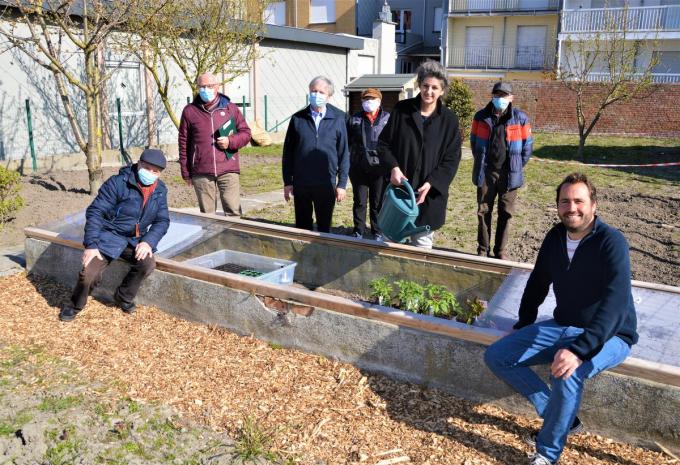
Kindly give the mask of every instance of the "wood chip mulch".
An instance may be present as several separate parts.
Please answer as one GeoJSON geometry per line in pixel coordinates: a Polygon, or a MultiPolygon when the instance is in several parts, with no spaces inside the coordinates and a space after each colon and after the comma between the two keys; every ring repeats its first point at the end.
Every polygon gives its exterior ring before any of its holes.
{"type": "MultiPolygon", "coordinates": [[[[95,380],[121,384],[132,399],[170,404],[185,417],[204,425],[234,434],[245,417],[254,417],[265,427],[274,431],[278,452],[306,464],[354,464],[390,465],[403,463],[461,465],[494,464],[524,464],[530,449],[520,439],[539,425],[538,421],[513,415],[493,405],[472,403],[442,392],[393,381],[320,356],[279,348],[249,337],[240,337],[225,330],[176,319],[153,307],[140,306],[133,317],[92,299],[86,308],[72,323],[60,323],[57,318],[59,307],[69,296],[69,290],[46,279],[20,274],[0,279],[0,343],[24,346],[38,345],[49,353],[75,362],[85,374],[95,380]]],[[[590,434],[583,434],[571,439],[560,463],[566,465],[599,464],[669,464],[677,462],[668,456],[590,434]]]]}

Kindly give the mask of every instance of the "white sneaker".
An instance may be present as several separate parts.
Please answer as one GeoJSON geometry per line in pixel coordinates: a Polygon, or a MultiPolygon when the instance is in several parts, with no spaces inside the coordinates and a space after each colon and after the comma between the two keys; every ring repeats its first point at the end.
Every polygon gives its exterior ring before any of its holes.
{"type": "Polygon", "coordinates": [[[551,461],[545,457],[538,453],[536,453],[529,457],[530,459],[530,465],[553,465],[551,461]]]}

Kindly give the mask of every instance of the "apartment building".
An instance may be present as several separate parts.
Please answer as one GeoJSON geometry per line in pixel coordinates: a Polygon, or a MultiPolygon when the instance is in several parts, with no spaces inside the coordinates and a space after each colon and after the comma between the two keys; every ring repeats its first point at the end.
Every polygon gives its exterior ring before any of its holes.
{"type": "MultiPolygon", "coordinates": [[[[652,57],[656,63],[652,69],[653,81],[659,83],[680,83],[680,0],[564,0],[564,8],[561,14],[561,27],[559,35],[560,67],[567,66],[565,58],[566,51],[563,46],[565,40],[586,40],[597,32],[610,31],[617,25],[626,28],[626,40],[639,45],[636,65],[642,70],[647,68],[652,57]]],[[[606,79],[609,74],[604,63],[600,63],[588,76],[594,81],[606,79]]]]}
{"type": "Polygon", "coordinates": [[[440,60],[440,54],[441,36],[445,10],[442,0],[357,0],[357,28],[356,35],[370,37],[373,23],[386,4],[389,8],[392,22],[395,23],[395,38],[397,54],[396,73],[413,73],[421,62],[427,59],[440,60]]]}
{"type": "Polygon", "coordinates": [[[287,26],[308,29],[321,32],[356,34],[356,17],[355,0],[287,0],[270,2],[264,14],[265,23],[280,26],[287,26]]]}
{"type": "Polygon", "coordinates": [[[447,7],[447,16],[442,37],[442,60],[451,76],[479,78],[538,80],[547,78],[545,71],[552,70],[555,64],[557,49],[557,38],[561,4],[560,0],[446,0],[443,6],[447,7]]]}

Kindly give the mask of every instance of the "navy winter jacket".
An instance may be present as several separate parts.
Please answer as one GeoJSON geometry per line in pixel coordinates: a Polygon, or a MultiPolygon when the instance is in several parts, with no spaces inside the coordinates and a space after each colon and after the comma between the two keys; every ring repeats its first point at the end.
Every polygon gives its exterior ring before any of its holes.
{"type": "Polygon", "coordinates": [[[638,341],[636,314],[631,289],[631,274],[628,244],[622,233],[596,217],[593,230],[581,240],[570,263],[568,258],[566,244],[566,228],[560,223],[549,231],[540,249],[536,263],[525,288],[519,311],[519,321],[515,326],[515,330],[535,322],[539,305],[543,302],[552,283],[557,305],[553,314],[555,320],[559,325],[578,327],[586,330],[567,348],[583,360],[589,360],[600,351],[605,342],[616,335],[631,346],[638,341]]]}
{"type": "Polygon", "coordinates": [[[327,103],[326,111],[317,131],[308,106],[293,115],[289,124],[284,143],[282,163],[283,182],[285,186],[312,187],[329,186],[345,189],[347,184],[350,163],[346,122],[347,118],[345,112],[327,103]]]}
{"type": "MultiPolygon", "coordinates": [[[[523,169],[531,157],[533,144],[532,132],[528,116],[520,110],[513,107],[511,103],[507,110],[511,112],[511,116],[506,124],[506,142],[508,149],[509,165],[510,169],[508,183],[508,189],[515,189],[521,187],[524,182],[524,176],[523,169]]],[[[470,137],[471,149],[473,153],[474,161],[472,175],[472,182],[478,187],[483,187],[488,160],[487,156],[491,132],[493,127],[492,116],[493,106],[490,102],[486,107],[475,114],[472,125],[470,137]]]]}
{"type": "Polygon", "coordinates": [[[83,243],[86,249],[98,249],[104,255],[116,260],[128,245],[135,247],[140,242],[147,242],[155,252],[157,245],[168,229],[170,223],[167,202],[167,188],[160,179],[143,209],[143,196],[136,177],[137,165],[121,168],[118,174],[111,177],[102,185],[95,199],[86,210],[86,223],[83,243]],[[136,224],[139,224],[140,237],[135,237],[136,224]]]}
{"type": "Polygon", "coordinates": [[[362,163],[365,156],[364,149],[376,150],[378,145],[379,136],[389,120],[390,113],[380,108],[380,112],[372,124],[363,111],[353,114],[350,118],[348,124],[348,136],[350,155],[350,168],[354,173],[354,169],[362,171],[364,167],[362,163]],[[366,143],[366,147],[364,147],[364,139],[366,143]]]}

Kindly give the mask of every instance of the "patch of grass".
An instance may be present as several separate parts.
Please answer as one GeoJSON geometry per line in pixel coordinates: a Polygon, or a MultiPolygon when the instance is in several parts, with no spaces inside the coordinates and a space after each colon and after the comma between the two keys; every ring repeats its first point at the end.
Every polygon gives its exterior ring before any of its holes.
{"type": "MultiPolygon", "coordinates": [[[[592,135],[587,138],[584,155],[586,160],[591,163],[600,162],[617,162],[634,164],[645,163],[653,163],[667,161],[680,161],[680,139],[674,138],[639,137],[624,136],[592,135]]],[[[535,132],[534,137],[534,153],[537,157],[564,160],[575,160],[579,139],[577,134],[560,134],[535,132]]]]}
{"type": "Polygon", "coordinates": [[[273,433],[260,425],[257,420],[249,416],[244,418],[242,426],[238,429],[235,444],[235,455],[243,461],[259,458],[263,458],[273,461],[277,461],[277,455],[272,451],[273,441],[273,433]]]}
{"type": "Polygon", "coordinates": [[[20,429],[34,417],[28,410],[23,410],[15,414],[15,415],[12,419],[8,420],[0,421],[0,436],[12,436],[16,431],[20,429]]]}
{"type": "Polygon", "coordinates": [[[275,350],[279,350],[283,349],[283,346],[281,344],[273,343],[269,343],[269,347],[275,350]]]}
{"type": "Polygon", "coordinates": [[[44,456],[44,460],[51,465],[69,465],[75,463],[82,452],[83,445],[81,440],[75,439],[70,439],[59,442],[47,450],[44,456]]]}
{"type": "Polygon", "coordinates": [[[139,443],[131,441],[128,441],[122,445],[122,449],[130,453],[141,457],[145,457],[147,455],[146,454],[143,448],[139,443]]]}
{"type": "Polygon", "coordinates": [[[277,190],[281,190],[281,195],[283,198],[283,184],[280,159],[276,159],[269,163],[263,163],[251,166],[243,167],[241,171],[240,182],[242,192],[246,195],[250,195],[277,190]]]}
{"type": "Polygon", "coordinates": [[[0,436],[13,436],[16,431],[16,430],[13,423],[10,423],[0,422],[0,436]]]}
{"type": "Polygon", "coordinates": [[[37,407],[38,410],[45,412],[57,413],[64,410],[71,408],[80,404],[82,400],[78,397],[72,396],[60,397],[62,398],[54,397],[48,397],[42,400],[40,404],[37,407]]]}
{"type": "Polygon", "coordinates": [[[282,144],[273,144],[267,147],[260,147],[250,146],[244,147],[238,151],[239,153],[246,156],[251,155],[276,156],[281,157],[283,147],[282,144]]]}

